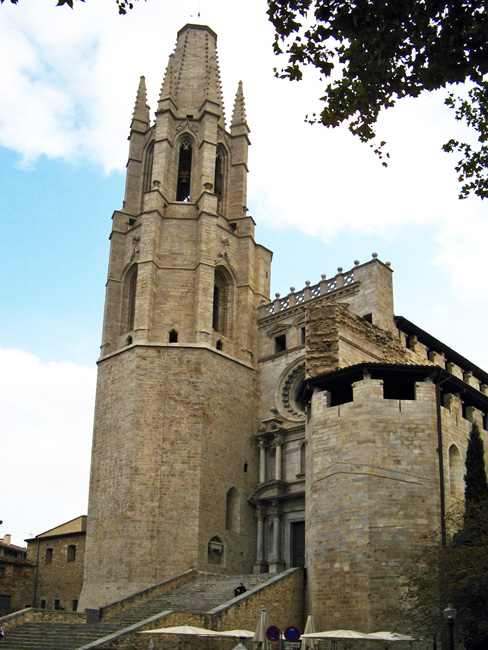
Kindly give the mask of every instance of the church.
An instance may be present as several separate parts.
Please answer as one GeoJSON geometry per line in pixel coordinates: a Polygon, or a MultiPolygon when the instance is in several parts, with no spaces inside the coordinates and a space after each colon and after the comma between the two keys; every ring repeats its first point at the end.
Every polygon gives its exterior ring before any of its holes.
{"type": "Polygon", "coordinates": [[[350,628],[371,631],[381,625],[383,613],[397,597],[398,580],[410,555],[421,549],[423,535],[437,531],[446,538],[446,513],[463,499],[464,460],[471,423],[477,422],[487,442],[488,374],[406,318],[394,314],[391,265],[374,254],[370,260],[273,299],[269,298],[272,252],[254,240],[255,223],[246,206],[249,134],[242,83],[238,86],[229,127],[225,122],[215,33],[207,26],[188,24],[180,30],[165,73],[154,122],[150,120],[144,76],[140,81],[131,125],[125,196],[122,210],[114,212],[96,400],[83,587],[78,609],[99,607],[193,569],[214,574],[278,574],[292,567],[303,567],[308,613],[314,614],[316,629],[350,628]]]}

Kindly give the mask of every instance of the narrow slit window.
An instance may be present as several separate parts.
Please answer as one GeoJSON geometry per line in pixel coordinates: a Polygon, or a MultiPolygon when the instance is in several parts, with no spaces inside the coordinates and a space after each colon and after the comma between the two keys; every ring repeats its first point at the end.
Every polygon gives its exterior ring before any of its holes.
{"type": "Polygon", "coordinates": [[[227,336],[228,330],[227,332],[230,291],[230,284],[223,271],[216,268],[214,278],[213,305],[212,322],[213,330],[227,336]]]}
{"type": "Polygon", "coordinates": [[[220,201],[222,199],[223,189],[223,157],[222,152],[218,149],[216,156],[215,170],[214,187],[214,191],[220,201]]]}
{"type": "Polygon", "coordinates": [[[128,298],[127,325],[127,331],[131,331],[134,329],[135,313],[136,300],[137,282],[137,267],[136,265],[129,279],[128,298]]]}
{"type": "Polygon", "coordinates": [[[151,191],[152,187],[152,173],[153,169],[154,147],[154,141],[148,147],[146,153],[144,165],[143,190],[144,193],[151,191]]]}
{"type": "Polygon", "coordinates": [[[212,326],[215,331],[219,331],[220,303],[220,287],[216,284],[214,285],[213,304],[213,319],[212,326]]]}
{"type": "Polygon", "coordinates": [[[191,174],[192,162],[192,141],[188,138],[184,138],[180,145],[178,170],[177,189],[177,193],[176,200],[184,202],[190,199],[191,174]]]}

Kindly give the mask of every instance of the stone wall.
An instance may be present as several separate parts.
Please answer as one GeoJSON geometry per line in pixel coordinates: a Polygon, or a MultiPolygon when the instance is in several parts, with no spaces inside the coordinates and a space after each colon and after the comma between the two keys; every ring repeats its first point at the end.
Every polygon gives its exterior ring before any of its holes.
{"type": "Polygon", "coordinates": [[[32,589],[34,568],[31,563],[21,559],[13,559],[1,557],[0,560],[0,567],[2,571],[0,578],[0,594],[3,596],[10,596],[10,608],[0,609],[0,616],[22,609],[31,605],[32,599],[32,589]]]}
{"type": "Polygon", "coordinates": [[[381,624],[382,614],[397,598],[398,579],[410,554],[422,547],[422,536],[440,526],[435,388],[431,382],[416,383],[416,400],[384,400],[381,380],[366,379],[353,384],[354,402],[329,407],[327,393],[317,392],[312,399],[310,420],[307,426],[309,448],[306,473],[306,527],[310,594],[316,624],[319,629],[349,628],[369,631],[381,624]]]}
{"type": "Polygon", "coordinates": [[[0,618],[0,623],[6,632],[17,627],[30,623],[74,624],[85,623],[86,619],[85,616],[79,613],[62,611],[44,610],[29,608],[12,614],[8,616],[0,618]]]}
{"type": "Polygon", "coordinates": [[[337,303],[312,303],[307,311],[307,334],[306,369],[307,377],[314,377],[321,374],[366,361],[394,363],[405,363],[409,357],[402,341],[391,332],[369,323],[363,318],[350,311],[347,306],[337,303]]]}
{"type": "Polygon", "coordinates": [[[86,536],[84,532],[54,537],[44,538],[40,537],[28,544],[28,557],[34,562],[38,560],[37,580],[35,586],[36,597],[34,607],[40,607],[43,600],[47,609],[55,609],[55,600],[57,600],[59,609],[70,611],[75,609],[80,597],[83,582],[84,560],[86,536]],[[73,560],[73,551],[68,547],[76,547],[75,556],[73,560]]]}
{"type": "MultiPolygon", "coordinates": [[[[274,583],[251,594],[246,594],[244,598],[229,606],[216,609],[204,615],[174,612],[157,621],[138,629],[136,633],[125,635],[105,646],[111,650],[147,650],[149,637],[153,640],[155,650],[177,650],[184,646],[185,650],[231,650],[237,643],[238,639],[197,638],[172,636],[156,634],[139,634],[144,629],[155,629],[186,624],[213,630],[246,629],[252,631],[256,629],[261,610],[266,608],[268,625],[277,625],[282,631],[289,625],[295,625],[302,629],[304,624],[303,575],[302,570],[296,569],[278,576],[274,583]]],[[[247,647],[251,647],[252,639],[246,642],[247,647]]],[[[275,650],[272,643],[269,650],[275,650]]]]}
{"type": "Polygon", "coordinates": [[[257,375],[251,368],[212,349],[179,345],[172,346],[137,346],[101,361],[96,408],[88,520],[87,561],[82,607],[97,607],[160,582],[191,568],[227,573],[251,573],[254,559],[255,535],[255,512],[246,500],[257,481],[256,449],[253,434],[257,425],[257,375]],[[238,494],[238,525],[226,529],[226,497],[232,487],[238,494]],[[208,554],[209,541],[215,536],[223,543],[223,553],[212,556],[208,554]]]}

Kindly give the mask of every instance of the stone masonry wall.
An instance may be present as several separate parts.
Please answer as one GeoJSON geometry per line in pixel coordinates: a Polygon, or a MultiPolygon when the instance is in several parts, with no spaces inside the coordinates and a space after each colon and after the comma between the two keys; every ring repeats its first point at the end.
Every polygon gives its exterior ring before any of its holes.
{"type": "Polygon", "coordinates": [[[355,629],[370,631],[382,623],[382,613],[395,601],[398,578],[409,555],[421,546],[421,536],[440,527],[439,504],[435,388],[431,382],[417,383],[415,401],[384,400],[381,380],[365,379],[354,384],[354,402],[328,408],[327,393],[316,393],[313,397],[307,431],[309,446],[306,473],[306,524],[309,589],[316,626],[320,629],[355,629]]]}
{"type": "Polygon", "coordinates": [[[256,428],[257,377],[252,369],[208,348],[176,344],[165,346],[136,346],[100,362],[93,446],[87,538],[87,557],[83,595],[80,607],[100,606],[193,568],[230,573],[252,572],[255,538],[255,514],[246,499],[257,481],[253,432],[256,428]],[[237,490],[239,506],[239,525],[226,531],[226,494],[233,487],[237,490]],[[225,546],[219,565],[208,565],[207,543],[216,535],[225,546]]]}
{"type": "MultiPolygon", "coordinates": [[[[68,611],[73,610],[73,601],[79,601],[83,581],[84,561],[86,535],[82,533],[49,538],[45,539],[39,537],[39,556],[35,607],[40,607],[40,601],[44,600],[47,609],[54,609],[55,605],[54,601],[59,599],[59,607],[68,611]],[[69,561],[68,546],[75,546],[76,550],[75,559],[69,561]],[[52,562],[46,558],[47,549],[52,549],[52,562]]],[[[37,541],[29,545],[29,559],[36,561],[37,553],[37,541]]]]}
{"type": "Polygon", "coordinates": [[[10,596],[10,608],[0,609],[0,616],[14,612],[30,606],[32,601],[32,590],[34,567],[29,563],[24,560],[18,559],[6,559],[2,557],[0,560],[0,566],[3,570],[0,579],[0,594],[6,596],[10,596]]]}
{"type": "Polygon", "coordinates": [[[359,316],[351,312],[346,305],[335,303],[329,304],[325,303],[317,304],[312,303],[307,310],[307,325],[306,340],[307,344],[306,365],[307,378],[365,361],[396,363],[407,363],[407,352],[401,340],[395,337],[391,332],[371,324],[359,316]]]}

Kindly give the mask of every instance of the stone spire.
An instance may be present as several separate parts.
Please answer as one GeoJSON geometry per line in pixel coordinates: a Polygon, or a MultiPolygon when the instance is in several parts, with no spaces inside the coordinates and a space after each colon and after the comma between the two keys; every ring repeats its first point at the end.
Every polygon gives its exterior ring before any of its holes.
{"type": "Polygon", "coordinates": [[[238,126],[245,125],[247,126],[246,118],[245,105],[243,90],[243,86],[242,81],[239,81],[238,88],[234,105],[231,127],[233,129],[238,126]]]}
{"type": "Polygon", "coordinates": [[[161,105],[164,99],[173,98],[174,90],[174,68],[173,64],[174,58],[174,54],[171,54],[169,58],[168,64],[161,89],[159,100],[159,108],[161,108],[161,105]]]}
{"type": "Polygon", "coordinates": [[[211,102],[214,106],[213,111],[219,115],[219,119],[223,120],[224,114],[220,76],[217,54],[217,36],[208,26],[188,24],[179,31],[175,50],[170,58],[161,92],[160,103],[165,98],[172,98],[180,116],[192,115],[197,119],[206,101],[211,102]]]}
{"type": "Polygon", "coordinates": [[[136,130],[142,132],[146,132],[150,125],[149,107],[147,104],[147,98],[145,77],[141,76],[138,88],[136,100],[131,123],[131,130],[136,130]]]}

